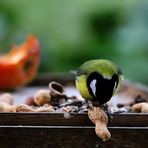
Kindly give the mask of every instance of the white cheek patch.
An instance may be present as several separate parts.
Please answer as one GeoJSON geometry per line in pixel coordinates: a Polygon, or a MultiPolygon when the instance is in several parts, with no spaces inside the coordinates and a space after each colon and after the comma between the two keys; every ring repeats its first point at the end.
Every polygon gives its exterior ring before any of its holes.
{"type": "Polygon", "coordinates": [[[117,83],[116,81],[113,89],[113,91],[115,91],[117,84],[117,83]]]}
{"type": "Polygon", "coordinates": [[[96,95],[96,84],[97,80],[95,79],[91,81],[90,86],[91,89],[95,97],[96,95]]]}

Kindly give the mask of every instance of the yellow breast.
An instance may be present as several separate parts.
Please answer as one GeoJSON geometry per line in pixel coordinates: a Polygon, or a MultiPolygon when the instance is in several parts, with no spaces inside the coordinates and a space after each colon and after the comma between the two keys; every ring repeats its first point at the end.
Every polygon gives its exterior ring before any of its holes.
{"type": "Polygon", "coordinates": [[[77,76],[76,81],[76,86],[79,91],[79,92],[84,99],[91,100],[93,99],[89,92],[87,85],[87,79],[85,75],[80,75],[82,76],[77,76]]]}

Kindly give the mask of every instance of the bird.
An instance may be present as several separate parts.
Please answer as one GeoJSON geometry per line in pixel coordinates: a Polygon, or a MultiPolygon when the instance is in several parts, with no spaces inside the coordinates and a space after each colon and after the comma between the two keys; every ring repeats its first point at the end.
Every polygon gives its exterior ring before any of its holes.
{"type": "Polygon", "coordinates": [[[120,88],[123,78],[123,76],[120,68],[115,64],[111,61],[106,59],[94,59],[85,62],[81,65],[80,66],[76,72],[76,80],[75,78],[76,87],[82,97],[88,101],[90,101],[94,104],[97,104],[98,106],[102,106],[106,103],[117,93],[120,88]]]}

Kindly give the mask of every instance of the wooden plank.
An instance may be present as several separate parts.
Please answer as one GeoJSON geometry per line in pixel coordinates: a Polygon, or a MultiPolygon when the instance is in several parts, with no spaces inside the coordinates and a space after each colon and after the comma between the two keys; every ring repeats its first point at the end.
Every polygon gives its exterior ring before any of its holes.
{"type": "MultiPolygon", "coordinates": [[[[64,118],[64,115],[59,113],[0,113],[0,125],[23,125],[46,126],[50,125],[51,126],[91,126],[92,124],[87,115],[88,114],[71,114],[71,117],[68,119],[64,118]]],[[[107,125],[114,127],[112,126],[125,127],[143,127],[148,126],[148,114],[140,114],[142,113],[137,114],[131,113],[127,113],[129,114],[119,114],[113,115],[113,120],[107,125]]]]}
{"type": "Polygon", "coordinates": [[[148,140],[145,139],[148,137],[148,128],[126,128],[128,127],[118,128],[114,127],[110,128],[109,129],[112,135],[111,139],[107,142],[102,142],[95,134],[94,127],[74,127],[68,128],[56,126],[52,127],[48,126],[43,128],[44,127],[36,127],[28,126],[24,127],[19,126],[11,127],[4,126],[0,126],[0,147],[3,148],[8,148],[12,147],[19,148],[42,148],[47,148],[51,147],[58,148],[83,148],[81,147],[88,148],[109,148],[107,147],[113,148],[117,147],[118,148],[122,147],[123,148],[146,148],[148,144],[148,140]]]}
{"type": "Polygon", "coordinates": [[[75,76],[72,74],[68,73],[64,73],[54,74],[55,73],[51,74],[52,73],[48,74],[50,73],[45,74],[47,73],[39,75],[28,85],[35,86],[45,86],[47,85],[48,87],[49,82],[54,81],[58,82],[64,85],[71,84],[73,84],[74,86],[75,80],[75,76]]]}

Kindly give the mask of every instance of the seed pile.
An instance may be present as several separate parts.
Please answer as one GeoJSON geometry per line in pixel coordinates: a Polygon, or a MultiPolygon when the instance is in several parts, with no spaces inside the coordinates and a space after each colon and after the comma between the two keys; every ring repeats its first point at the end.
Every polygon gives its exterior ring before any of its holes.
{"type": "Polygon", "coordinates": [[[27,97],[23,104],[19,104],[16,106],[13,105],[13,97],[11,94],[7,93],[0,95],[0,112],[47,112],[66,113],[84,113],[88,111],[88,103],[85,101],[76,97],[77,96],[67,96],[64,91],[64,86],[59,83],[55,82],[51,82],[50,84],[49,82],[49,89],[47,90],[42,89],[37,91],[33,96],[27,97]]]}
{"type": "MultiPolygon", "coordinates": [[[[7,93],[0,95],[0,112],[46,112],[65,113],[66,116],[66,113],[87,113],[88,111],[88,109],[92,104],[86,101],[81,99],[76,96],[67,96],[64,89],[64,86],[57,82],[53,82],[55,81],[49,83],[49,86],[47,90],[42,89],[37,91],[36,93],[29,97],[25,99],[25,102],[21,104],[16,105],[13,105],[13,97],[11,94],[7,93]]],[[[112,112],[113,113],[132,112],[143,112],[143,110],[141,110],[142,107],[141,106],[143,106],[147,108],[148,104],[147,100],[141,96],[139,95],[137,95],[132,103],[128,104],[124,104],[118,103],[117,106],[117,110],[112,112]],[[136,106],[136,110],[132,108],[135,108],[135,104],[141,104],[140,105],[140,107],[139,106],[136,106]],[[140,109],[138,110],[137,107],[139,107],[140,109]]],[[[110,112],[109,108],[111,107],[106,105],[105,110],[105,111],[110,112]]],[[[144,110],[144,112],[146,112],[145,109],[144,110]]]]}

